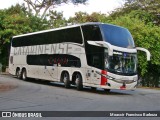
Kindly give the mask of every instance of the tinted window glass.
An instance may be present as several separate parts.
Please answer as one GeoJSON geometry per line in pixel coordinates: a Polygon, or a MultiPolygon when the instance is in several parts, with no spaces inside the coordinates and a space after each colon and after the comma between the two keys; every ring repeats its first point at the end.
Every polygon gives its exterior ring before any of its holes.
{"type": "Polygon", "coordinates": [[[101,29],[104,35],[104,38],[106,42],[108,42],[113,45],[121,47],[129,48],[133,48],[135,47],[133,39],[130,33],[127,29],[120,27],[112,25],[102,25],[102,29],[101,29]]]}
{"type": "Polygon", "coordinates": [[[64,39],[60,42],[69,42],[78,43],[82,44],[82,37],[80,27],[76,27],[74,28],[64,29],[63,32],[64,39]]]}
{"type": "Polygon", "coordinates": [[[91,66],[101,69],[104,69],[104,48],[102,47],[95,46],[87,44],[85,47],[86,49],[85,48],[86,52],[87,63],[90,67],[91,66]]]}
{"type": "Polygon", "coordinates": [[[102,37],[99,26],[95,25],[85,25],[87,26],[82,26],[83,33],[85,41],[89,40],[96,41],[102,41],[102,37]]]}
{"type": "Polygon", "coordinates": [[[103,51],[104,53],[104,48],[91,45],[90,46],[87,42],[88,40],[95,41],[102,41],[102,37],[101,32],[99,26],[95,25],[84,25],[86,26],[82,26],[83,33],[85,42],[85,47],[87,62],[88,65],[91,66],[101,69],[104,69],[103,59],[104,57],[103,51]]]}
{"type": "Polygon", "coordinates": [[[42,33],[31,35],[25,36],[14,38],[13,38],[12,42],[12,46],[15,47],[26,46],[37,45],[50,44],[55,43],[68,42],[72,42],[82,44],[82,37],[80,27],[74,27],[76,28],[71,28],[65,29],[54,31],[42,33]]]}
{"type": "Polygon", "coordinates": [[[27,55],[27,64],[30,65],[36,65],[49,66],[53,66],[55,64],[59,64],[63,67],[81,67],[81,63],[80,59],[76,57],[71,55],[61,54],[54,54],[50,55],[46,54],[42,54],[40,55],[27,55]]]}

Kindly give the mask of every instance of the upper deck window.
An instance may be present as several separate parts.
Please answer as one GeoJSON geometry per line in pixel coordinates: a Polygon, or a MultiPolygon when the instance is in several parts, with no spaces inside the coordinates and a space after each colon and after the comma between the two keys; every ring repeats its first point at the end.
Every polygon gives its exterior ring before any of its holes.
{"type": "Polygon", "coordinates": [[[12,42],[12,46],[14,47],[29,46],[37,45],[52,44],[68,42],[76,43],[81,44],[83,43],[82,39],[82,35],[81,32],[80,27],[72,27],[74,28],[70,28],[58,30],[45,32],[34,34],[24,36],[13,38],[12,42]]]}
{"type": "Polygon", "coordinates": [[[104,40],[109,43],[115,46],[127,48],[133,48],[135,47],[133,39],[129,31],[125,28],[120,27],[112,25],[110,25],[104,24],[106,25],[102,25],[101,28],[102,31],[104,35],[104,40]]]}
{"type": "Polygon", "coordinates": [[[86,41],[90,40],[93,41],[102,41],[102,37],[100,29],[98,25],[84,25],[86,26],[82,26],[82,28],[85,42],[86,41]]]}

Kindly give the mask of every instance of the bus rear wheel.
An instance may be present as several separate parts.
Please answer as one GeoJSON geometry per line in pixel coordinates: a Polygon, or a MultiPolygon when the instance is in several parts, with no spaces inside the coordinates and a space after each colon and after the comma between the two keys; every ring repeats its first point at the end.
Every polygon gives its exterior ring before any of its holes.
{"type": "Polygon", "coordinates": [[[22,78],[23,80],[27,80],[27,73],[26,69],[23,69],[22,72],[22,78]]]}
{"type": "Polygon", "coordinates": [[[69,88],[70,86],[69,74],[66,72],[65,71],[62,75],[62,79],[64,83],[65,87],[65,88],[69,88]]]}
{"type": "Polygon", "coordinates": [[[16,72],[16,77],[19,79],[23,78],[22,77],[20,70],[21,69],[17,69],[16,72]]]}
{"type": "Polygon", "coordinates": [[[81,74],[77,73],[75,77],[75,81],[77,89],[78,90],[82,90],[83,89],[83,85],[82,78],[81,74]]]}

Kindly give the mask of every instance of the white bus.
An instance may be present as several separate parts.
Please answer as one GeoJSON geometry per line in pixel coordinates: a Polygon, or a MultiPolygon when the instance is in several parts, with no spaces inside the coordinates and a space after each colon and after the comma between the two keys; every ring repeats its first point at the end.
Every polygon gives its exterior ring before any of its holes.
{"type": "Polygon", "coordinates": [[[129,31],[125,28],[119,26],[108,24],[100,23],[96,23],[87,23],[54,29],[46,30],[22,35],[14,36],[11,42],[11,46],[9,64],[9,73],[16,76],[20,79],[27,80],[27,78],[43,79],[49,81],[62,82],[67,89],[71,85],[75,85],[78,90],[82,90],[83,86],[88,86],[92,88],[102,88],[107,91],[111,89],[122,89],[120,90],[132,89],[136,87],[138,77],[137,76],[137,49],[147,52],[147,60],[150,60],[150,55],[149,51],[143,48],[136,48],[132,37],[129,31]]]}

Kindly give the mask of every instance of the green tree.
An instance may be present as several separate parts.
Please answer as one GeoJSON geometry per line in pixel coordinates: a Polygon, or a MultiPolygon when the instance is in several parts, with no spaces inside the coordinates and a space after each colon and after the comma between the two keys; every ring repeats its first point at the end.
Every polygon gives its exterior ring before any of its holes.
{"type": "Polygon", "coordinates": [[[75,16],[74,17],[70,17],[68,21],[68,23],[75,24],[89,22],[101,22],[105,21],[107,17],[105,16],[107,15],[99,13],[93,12],[90,16],[88,13],[84,12],[79,12],[75,13],[75,16]]]}
{"type": "Polygon", "coordinates": [[[67,25],[67,21],[63,16],[63,12],[51,11],[50,10],[48,15],[49,17],[48,23],[49,21],[49,28],[53,28],[62,27],[67,25]]]}
{"type": "Polygon", "coordinates": [[[53,9],[54,8],[58,5],[61,5],[62,3],[66,3],[70,2],[74,4],[83,4],[88,0],[24,0],[27,4],[27,5],[29,12],[30,13],[34,13],[31,11],[34,11],[36,17],[37,16],[41,16],[42,20],[44,17],[45,19],[46,13],[49,9],[53,9]]]}
{"type": "Polygon", "coordinates": [[[152,14],[152,21],[150,21],[157,25],[160,25],[160,1],[158,0],[124,0],[125,3],[123,7],[119,8],[112,12],[110,16],[113,18],[114,18],[125,15],[125,14],[129,14],[131,11],[136,10],[140,10],[144,11],[149,14],[152,14]]]}
{"type": "Polygon", "coordinates": [[[68,23],[72,24],[76,24],[86,22],[86,16],[87,16],[89,15],[85,12],[76,12],[74,17],[70,17],[68,20],[68,23]]]}
{"type": "Polygon", "coordinates": [[[24,6],[20,6],[18,3],[16,6],[11,6],[10,8],[2,10],[0,10],[0,63],[2,63],[4,67],[8,65],[9,50],[10,46],[10,41],[12,37],[13,36],[15,35],[27,33],[41,30],[46,29],[48,26],[48,22],[45,20],[41,20],[40,18],[30,15],[29,17],[27,11],[26,13],[26,8],[24,6]]]}

